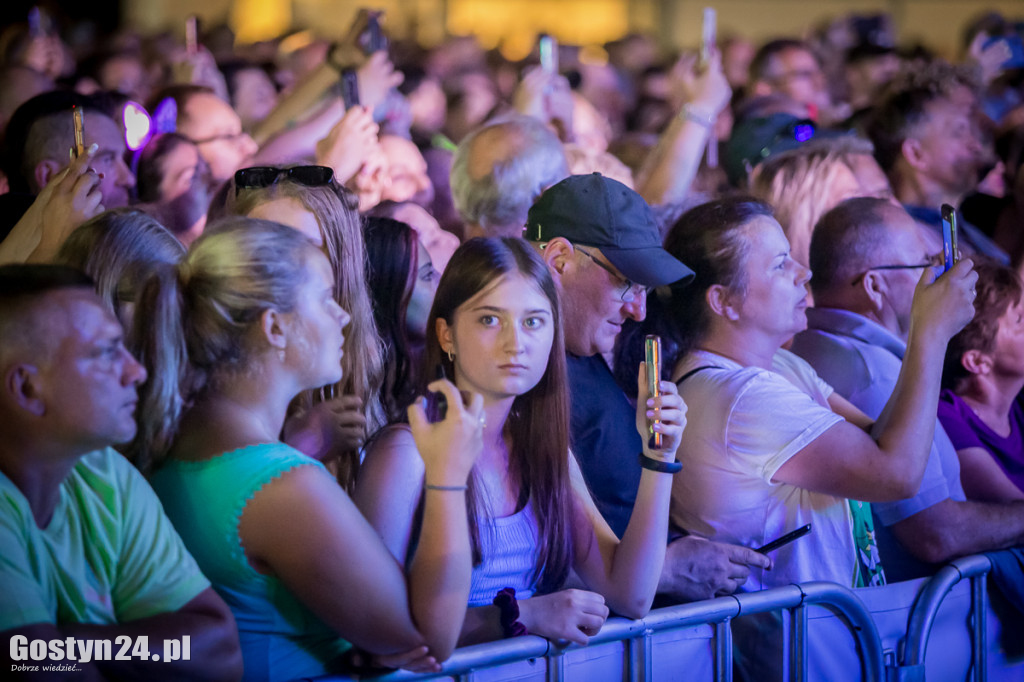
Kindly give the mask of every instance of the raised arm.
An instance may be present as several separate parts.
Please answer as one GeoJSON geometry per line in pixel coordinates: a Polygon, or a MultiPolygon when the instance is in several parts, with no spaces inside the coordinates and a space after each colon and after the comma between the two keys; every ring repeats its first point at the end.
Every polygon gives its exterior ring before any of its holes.
{"type": "Polygon", "coordinates": [[[870,502],[904,499],[915,494],[921,482],[934,432],[942,367],[947,342],[973,315],[974,288],[977,277],[970,260],[964,260],[933,282],[930,268],[924,273],[915,293],[907,350],[896,386],[879,419],[870,428],[872,437],[862,428],[869,424],[864,415],[834,393],[828,401],[834,410],[848,420],[834,425],[783,464],[774,475],[774,480],[821,492],[870,502]]]}
{"type": "Polygon", "coordinates": [[[698,75],[696,68],[696,56],[683,57],[673,71],[680,101],[679,110],[659,139],[657,145],[637,175],[637,190],[651,206],[679,202],[685,198],[696,175],[709,138],[712,144],[718,144],[713,135],[714,124],[720,112],[728,104],[731,92],[721,67],[720,56],[715,53],[706,70],[698,75]]]}
{"type": "MultiPolygon", "coordinates": [[[[577,463],[572,459],[571,466],[574,490],[579,504],[574,528],[576,555],[575,570],[589,588],[603,595],[613,611],[631,618],[642,618],[650,608],[660,579],[665,554],[672,480],[672,475],[643,468],[636,500],[629,523],[620,542],[602,517],[587,490],[577,463]]],[[[661,381],[662,396],[655,398],[648,397],[645,367],[641,366],[638,384],[637,428],[644,442],[643,455],[658,461],[670,463],[674,461],[686,421],[686,407],[672,382],[661,381]],[[654,451],[648,445],[647,419],[660,418],[654,429],[664,435],[664,448],[654,451]]]]}

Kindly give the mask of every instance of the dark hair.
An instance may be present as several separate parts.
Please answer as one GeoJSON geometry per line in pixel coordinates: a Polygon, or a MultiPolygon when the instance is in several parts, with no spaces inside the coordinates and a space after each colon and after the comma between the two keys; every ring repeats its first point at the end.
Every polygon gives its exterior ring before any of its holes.
{"type": "Polygon", "coordinates": [[[664,351],[665,367],[671,366],[694,347],[708,331],[712,317],[705,300],[706,291],[713,285],[719,284],[741,293],[745,292],[747,283],[743,272],[748,250],[746,228],[749,222],[758,217],[774,217],[770,205],[749,196],[739,195],[720,199],[697,206],[683,214],[670,230],[665,240],[665,248],[670,254],[688,265],[696,273],[694,278],[688,285],[671,287],[667,312],[677,346],[672,356],[664,351]]]}
{"type": "Polygon", "coordinates": [[[384,377],[381,392],[381,400],[389,422],[402,421],[407,407],[415,397],[418,380],[419,357],[414,357],[406,328],[406,313],[413,291],[418,263],[418,238],[415,231],[407,224],[390,218],[371,216],[364,219],[364,237],[368,259],[367,282],[372,299],[374,319],[384,346],[384,377]]]}
{"type": "Polygon", "coordinates": [[[139,153],[137,169],[137,191],[139,202],[157,202],[167,199],[160,195],[160,185],[165,175],[165,168],[163,163],[166,156],[183,144],[194,145],[193,142],[179,133],[159,133],[151,138],[139,153]]]}
{"type": "Polygon", "coordinates": [[[962,365],[963,354],[971,350],[977,350],[989,355],[994,352],[1000,319],[1011,306],[1019,302],[1024,291],[1024,286],[1019,275],[1013,269],[991,261],[981,261],[974,267],[979,276],[975,287],[977,294],[974,302],[975,314],[972,320],[948,342],[943,373],[943,386],[957,392],[963,390],[965,382],[973,375],[962,365]]]}
{"type": "MultiPolygon", "coordinates": [[[[454,254],[440,281],[428,322],[424,366],[428,371],[442,363],[449,377],[454,377],[454,365],[442,352],[436,329],[436,319],[443,319],[452,324],[457,308],[506,274],[519,274],[535,283],[551,303],[554,328],[554,338],[545,373],[533,389],[515,398],[505,426],[511,444],[509,455],[509,479],[519,490],[519,500],[531,499],[538,526],[538,552],[534,576],[540,592],[554,591],[564,583],[572,563],[573,550],[572,523],[574,512],[569,470],[569,404],[563,334],[558,296],[550,271],[534,250],[523,240],[515,238],[478,238],[467,241],[454,254]]],[[[467,506],[475,564],[481,562],[479,531],[476,519],[486,513],[486,506],[481,499],[475,476],[470,476],[467,506]]]]}
{"type": "Polygon", "coordinates": [[[778,55],[788,50],[797,49],[807,52],[814,56],[813,50],[804,42],[796,39],[783,38],[771,41],[762,46],[753,57],[749,69],[752,82],[759,80],[770,80],[774,77],[770,72],[778,55]]]}
{"type": "Polygon", "coordinates": [[[80,108],[86,113],[86,127],[89,114],[94,113],[106,115],[93,98],[70,91],[56,90],[37,95],[23,103],[13,114],[4,132],[3,169],[8,178],[12,193],[31,193],[32,176],[35,164],[45,156],[51,145],[63,145],[63,155],[56,159],[63,165],[67,162],[68,150],[74,145],[72,113],[72,106],[80,108]],[[41,124],[47,124],[47,130],[36,130],[41,124]]]}

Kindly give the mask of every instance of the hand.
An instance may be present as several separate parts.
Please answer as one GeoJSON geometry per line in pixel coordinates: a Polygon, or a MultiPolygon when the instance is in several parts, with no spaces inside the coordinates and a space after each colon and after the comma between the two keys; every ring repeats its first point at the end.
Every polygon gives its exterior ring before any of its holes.
{"type": "Polygon", "coordinates": [[[973,269],[973,262],[965,257],[957,263],[947,272],[936,278],[932,268],[926,268],[916,287],[911,312],[911,330],[918,331],[944,346],[948,340],[967,324],[974,316],[974,299],[976,295],[975,288],[978,276],[973,269]]]}
{"type": "Polygon", "coordinates": [[[530,633],[554,640],[568,641],[584,646],[589,642],[589,638],[599,632],[609,614],[604,597],[597,593],[576,589],[569,589],[545,595],[518,601],[520,611],[520,621],[530,633]]]}
{"type": "Polygon", "coordinates": [[[455,486],[464,485],[471,470],[482,450],[482,434],[484,417],[482,395],[472,394],[467,405],[458,389],[449,381],[442,379],[429,383],[428,390],[442,392],[447,400],[447,411],[444,420],[431,424],[427,419],[422,398],[407,409],[411,431],[425,466],[425,482],[432,485],[455,486]]]}
{"type": "Polygon", "coordinates": [[[321,461],[330,458],[330,454],[356,450],[363,445],[366,434],[366,418],[362,411],[362,400],[357,396],[344,395],[315,404],[311,409],[293,415],[286,420],[284,427],[284,442],[309,456],[321,461]]]}
{"type": "Polygon", "coordinates": [[[386,52],[381,51],[373,54],[362,63],[357,70],[357,75],[360,103],[372,112],[382,102],[389,91],[402,83],[404,76],[401,72],[395,71],[394,66],[386,52]]]}
{"type": "Polygon", "coordinates": [[[22,219],[34,222],[40,236],[39,244],[31,260],[44,261],[52,258],[72,231],[85,222],[104,211],[99,183],[101,178],[89,165],[97,150],[97,145],[91,145],[86,151],[71,163],[68,168],[60,172],[44,187],[22,219]]]}
{"type": "Polygon", "coordinates": [[[697,536],[689,535],[677,539],[668,544],[658,591],[680,601],[695,601],[732,594],[747,581],[751,567],[770,570],[773,564],[769,558],[746,547],[715,542],[697,536]]]}
{"type": "Polygon", "coordinates": [[[552,74],[540,67],[534,67],[526,71],[513,96],[513,106],[520,114],[536,118],[546,123],[557,123],[560,128],[567,133],[571,133],[574,107],[571,90],[567,78],[557,74],[552,74]]]}
{"type": "Polygon", "coordinates": [[[344,184],[355,175],[374,151],[378,143],[377,135],[379,128],[374,122],[370,112],[364,107],[360,106],[351,108],[323,139],[316,142],[316,159],[318,164],[328,166],[334,169],[335,177],[340,184],[344,184]]]}
{"type": "Polygon", "coordinates": [[[205,46],[199,45],[197,51],[189,54],[184,47],[178,47],[170,57],[171,77],[171,84],[192,84],[210,87],[224,101],[230,101],[229,95],[223,74],[219,70],[213,56],[205,46]]]}
{"type": "Polygon", "coordinates": [[[972,62],[979,67],[982,83],[987,86],[1002,72],[1002,65],[1013,55],[1009,46],[1005,40],[997,41],[986,47],[985,44],[991,37],[987,32],[979,32],[972,41],[968,50],[968,62],[972,62]]]}
{"type": "Polygon", "coordinates": [[[408,651],[390,655],[371,655],[360,651],[353,654],[353,662],[356,666],[363,667],[369,665],[375,668],[396,669],[404,669],[416,673],[435,673],[441,671],[441,666],[433,656],[429,654],[428,646],[420,646],[408,651]]]}
{"type": "Polygon", "coordinates": [[[644,453],[651,458],[673,461],[685,427],[687,407],[679,395],[677,386],[671,381],[660,381],[661,395],[655,398],[649,396],[647,382],[646,363],[641,363],[638,375],[638,395],[636,417],[636,427],[644,444],[644,453]],[[648,424],[656,418],[660,422],[653,424],[654,432],[663,434],[663,445],[658,451],[648,447],[650,435],[648,424]]]}
{"type": "Polygon", "coordinates": [[[696,54],[685,54],[677,61],[670,74],[671,79],[670,94],[674,108],[679,111],[684,104],[688,104],[713,119],[728,105],[732,92],[721,65],[721,55],[717,50],[712,52],[709,63],[701,72],[698,68],[698,58],[696,54]]]}

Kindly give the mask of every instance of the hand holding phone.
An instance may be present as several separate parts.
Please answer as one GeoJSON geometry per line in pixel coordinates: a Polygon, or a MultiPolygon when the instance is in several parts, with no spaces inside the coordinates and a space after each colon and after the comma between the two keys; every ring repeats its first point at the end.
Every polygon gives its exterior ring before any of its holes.
{"type": "Polygon", "coordinates": [[[756,552],[764,554],[774,551],[791,542],[811,532],[812,524],[807,524],[770,542],[759,548],[755,549],[756,552]]]}
{"type": "Polygon", "coordinates": [[[943,239],[943,262],[944,272],[948,272],[960,259],[960,253],[958,247],[957,222],[956,211],[950,204],[943,204],[941,207],[943,239]]]}
{"type": "MultiPolygon", "coordinates": [[[[648,398],[655,398],[661,395],[660,387],[661,365],[661,344],[660,337],[656,335],[646,335],[645,340],[645,359],[648,394],[648,398]]],[[[648,432],[649,436],[648,447],[652,449],[659,450],[663,448],[663,435],[654,431],[653,426],[658,420],[649,421],[648,432]]]]}

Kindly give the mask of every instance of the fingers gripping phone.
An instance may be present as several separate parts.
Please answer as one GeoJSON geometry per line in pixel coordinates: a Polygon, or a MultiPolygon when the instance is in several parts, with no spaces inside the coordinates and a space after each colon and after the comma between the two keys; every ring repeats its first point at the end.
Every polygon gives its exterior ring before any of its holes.
{"type": "MultiPolygon", "coordinates": [[[[654,398],[661,395],[660,386],[661,364],[661,344],[660,337],[656,335],[646,335],[645,340],[645,363],[649,397],[654,398]]],[[[660,422],[656,419],[649,423],[649,434],[648,447],[659,451],[663,446],[663,434],[653,431],[653,425],[660,422]]]]}
{"type": "Polygon", "coordinates": [[[811,532],[812,524],[807,524],[770,542],[761,547],[754,550],[759,553],[764,554],[774,551],[791,542],[811,532]]]}
{"type": "Polygon", "coordinates": [[[71,156],[72,160],[79,158],[85,152],[84,129],[84,120],[82,108],[73,105],[72,110],[74,129],[74,145],[71,149],[71,156]]]}
{"type": "Polygon", "coordinates": [[[956,211],[951,205],[947,204],[941,205],[943,241],[943,262],[944,272],[948,272],[960,259],[960,255],[958,247],[957,222],[956,211]]]}

